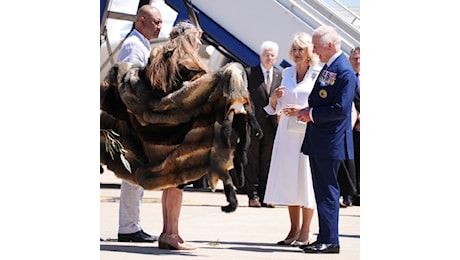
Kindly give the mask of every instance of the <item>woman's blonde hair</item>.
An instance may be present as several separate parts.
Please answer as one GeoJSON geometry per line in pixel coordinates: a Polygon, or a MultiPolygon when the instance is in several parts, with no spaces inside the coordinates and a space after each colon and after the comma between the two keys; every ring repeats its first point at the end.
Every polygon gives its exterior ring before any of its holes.
{"type": "Polygon", "coordinates": [[[294,35],[291,45],[291,47],[289,50],[289,59],[294,60],[293,52],[293,48],[296,47],[305,49],[307,53],[308,57],[308,65],[313,66],[311,65],[315,65],[319,62],[319,58],[317,54],[313,53],[313,44],[310,35],[304,32],[299,32],[294,35]]]}
{"type": "Polygon", "coordinates": [[[197,75],[201,75],[207,72],[207,66],[201,62],[195,43],[196,37],[201,37],[202,31],[197,28],[192,24],[186,21],[182,21],[172,28],[168,42],[163,46],[153,48],[150,54],[150,61],[146,69],[146,75],[154,89],[160,89],[166,94],[170,93],[180,88],[183,82],[191,80],[197,75]]]}

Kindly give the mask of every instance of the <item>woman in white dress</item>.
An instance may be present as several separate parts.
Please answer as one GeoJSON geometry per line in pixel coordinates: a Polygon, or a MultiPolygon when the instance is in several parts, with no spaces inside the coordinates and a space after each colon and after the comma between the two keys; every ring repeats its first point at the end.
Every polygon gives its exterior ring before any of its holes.
{"type": "Polygon", "coordinates": [[[280,114],[278,126],[274,142],[264,202],[272,204],[287,205],[290,218],[290,231],[284,240],[279,241],[277,245],[288,245],[297,246],[308,244],[312,241],[310,227],[316,205],[308,156],[301,153],[301,146],[305,135],[306,125],[296,122],[297,112],[308,105],[308,98],[321,68],[318,64],[319,60],[318,56],[313,53],[313,45],[311,41],[311,36],[305,33],[297,33],[294,37],[288,54],[295,65],[286,68],[283,72],[281,85],[275,90],[270,98],[270,104],[263,108],[270,114],[280,114]],[[299,128],[294,127],[295,124],[301,124],[299,128]]]}

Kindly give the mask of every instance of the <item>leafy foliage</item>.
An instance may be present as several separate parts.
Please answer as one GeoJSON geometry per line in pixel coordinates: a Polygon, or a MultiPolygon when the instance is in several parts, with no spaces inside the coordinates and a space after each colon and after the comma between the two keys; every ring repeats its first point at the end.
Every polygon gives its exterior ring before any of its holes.
{"type": "Polygon", "coordinates": [[[120,158],[125,168],[132,174],[131,169],[129,161],[124,157],[127,152],[124,148],[121,142],[116,138],[120,136],[120,135],[115,132],[111,129],[108,130],[104,129],[100,129],[100,131],[104,134],[105,140],[105,144],[106,152],[110,154],[110,155],[113,161],[114,159],[116,154],[120,154],[120,158]]]}

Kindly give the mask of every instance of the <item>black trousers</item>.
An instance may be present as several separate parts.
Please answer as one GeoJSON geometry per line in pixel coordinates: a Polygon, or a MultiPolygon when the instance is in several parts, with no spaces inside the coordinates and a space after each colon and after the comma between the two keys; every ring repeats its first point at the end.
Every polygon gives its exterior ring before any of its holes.
{"type": "Polygon", "coordinates": [[[360,132],[355,130],[353,130],[353,134],[354,150],[354,154],[355,170],[357,194],[359,195],[360,193],[360,132]]]}
{"type": "Polygon", "coordinates": [[[259,198],[260,202],[263,202],[264,198],[271,158],[272,150],[273,146],[274,136],[273,130],[264,130],[264,137],[260,140],[256,138],[254,134],[252,134],[250,147],[247,154],[248,158],[248,164],[244,166],[245,184],[245,189],[249,199],[259,198]]]}
{"type": "Polygon", "coordinates": [[[358,194],[357,191],[356,177],[355,162],[352,158],[351,160],[344,160],[340,161],[339,169],[337,178],[339,183],[340,189],[340,195],[344,197],[347,196],[354,196],[358,194]]]}

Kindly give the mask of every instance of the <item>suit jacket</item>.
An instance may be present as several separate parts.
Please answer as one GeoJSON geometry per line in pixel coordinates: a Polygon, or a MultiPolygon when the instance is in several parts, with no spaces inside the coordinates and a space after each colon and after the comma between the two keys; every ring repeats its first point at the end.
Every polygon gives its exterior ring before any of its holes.
{"type": "Polygon", "coordinates": [[[347,159],[353,159],[353,139],[351,123],[352,102],[355,95],[356,81],[355,73],[346,56],[342,52],[328,68],[321,71],[310,94],[308,99],[309,105],[312,109],[312,117],[314,121],[307,124],[307,128],[301,151],[305,154],[330,159],[344,160],[347,159]]]}
{"type": "MultiPolygon", "coordinates": [[[[360,89],[357,87],[356,87],[354,99],[355,107],[359,116],[360,113],[360,89]]],[[[357,121],[356,121],[354,126],[353,127],[355,127],[360,120],[358,118],[357,121]]],[[[352,129],[355,130],[354,128],[352,129]]]]}
{"type": "Polygon", "coordinates": [[[356,88],[354,99],[355,106],[358,113],[359,115],[360,111],[360,90],[359,90],[356,88]]]}
{"type": "Polygon", "coordinates": [[[259,64],[256,66],[247,68],[246,70],[248,77],[248,89],[250,93],[251,99],[257,120],[264,132],[267,132],[269,135],[268,131],[275,130],[278,124],[276,115],[268,115],[263,108],[269,103],[269,97],[271,92],[275,89],[280,86],[281,82],[282,76],[281,72],[275,68],[273,68],[273,76],[271,90],[269,94],[266,87],[264,75],[259,64]]]}

